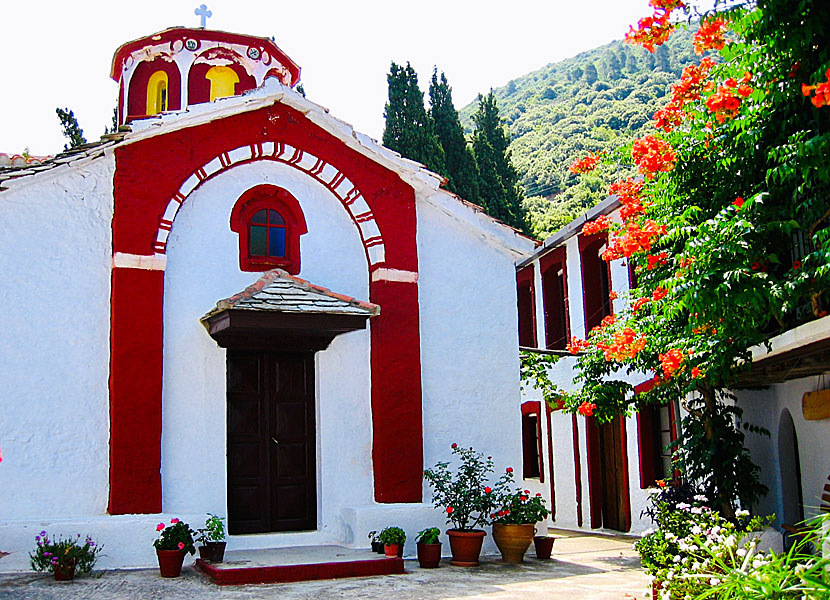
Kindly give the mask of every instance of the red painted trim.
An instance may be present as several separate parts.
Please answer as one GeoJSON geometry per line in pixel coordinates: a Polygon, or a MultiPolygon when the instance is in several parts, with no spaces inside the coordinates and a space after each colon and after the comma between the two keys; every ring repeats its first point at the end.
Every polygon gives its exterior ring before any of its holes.
{"type": "Polygon", "coordinates": [[[251,272],[266,271],[277,267],[282,268],[291,274],[299,274],[301,265],[300,236],[308,232],[302,209],[296,198],[288,191],[273,185],[263,184],[252,188],[243,193],[235,204],[230,216],[230,229],[239,235],[239,258],[241,270],[251,272]],[[253,215],[261,209],[273,209],[280,213],[286,224],[286,256],[282,258],[262,256],[250,256],[249,248],[250,223],[253,215]]]}
{"type": "Polygon", "coordinates": [[[626,532],[630,531],[631,525],[631,512],[630,497],[629,474],[629,468],[627,448],[627,442],[626,419],[624,416],[619,416],[620,429],[622,473],[622,481],[623,487],[621,494],[624,510],[624,520],[622,532],[626,532]]]}
{"type": "Polygon", "coordinates": [[[160,57],[150,61],[144,61],[137,65],[130,82],[128,95],[127,110],[128,119],[146,116],[147,88],[150,78],[156,71],[163,71],[168,75],[167,98],[167,110],[179,110],[181,106],[181,76],[177,64],[160,57]]]}
{"type": "Polygon", "coordinates": [[[592,328],[599,325],[606,312],[606,302],[609,315],[612,311],[609,298],[603,294],[601,275],[596,269],[606,269],[610,286],[610,269],[608,264],[598,256],[599,249],[607,242],[607,233],[592,235],[579,235],[578,242],[580,254],[580,262],[583,298],[585,336],[587,336],[592,328]]]}
{"type": "Polygon", "coordinates": [[[574,457],[575,479],[575,491],[577,518],[577,523],[580,528],[583,525],[582,510],[582,495],[581,472],[581,464],[579,440],[578,423],[576,414],[572,414],[572,421],[573,443],[574,457]]]}
{"type": "Polygon", "coordinates": [[[544,310],[545,337],[546,349],[565,349],[570,337],[570,321],[569,317],[566,255],[566,249],[563,245],[540,258],[540,268],[542,279],[542,290],[544,310]],[[562,317],[558,313],[564,307],[564,322],[558,323],[562,317]],[[557,287],[561,281],[561,302],[557,287]],[[562,270],[561,280],[557,276],[558,270],[562,270]],[[561,328],[561,332],[554,331],[561,328]]]}
{"type": "Polygon", "coordinates": [[[555,490],[554,467],[552,428],[552,421],[551,417],[552,409],[546,405],[547,436],[548,454],[549,483],[550,493],[550,503],[551,519],[555,521],[556,517],[556,495],[555,490]]]}
{"type": "Polygon", "coordinates": [[[161,513],[161,478],[160,471],[162,418],[161,413],[162,356],[163,335],[162,304],[154,300],[161,298],[163,286],[163,271],[115,268],[112,272],[111,302],[112,306],[110,376],[110,484],[108,510],[109,514],[161,513]]]}
{"type": "Polygon", "coordinates": [[[633,390],[635,394],[645,393],[651,390],[656,385],[656,381],[653,377],[635,386],[633,390]]]}
{"type": "MultiPolygon", "coordinates": [[[[113,252],[153,256],[162,215],[185,181],[210,161],[231,150],[277,140],[303,150],[332,165],[352,182],[355,196],[362,195],[372,211],[384,241],[385,259],[372,265],[418,273],[415,201],[414,191],[398,175],[345,145],[342,141],[315,125],[303,113],[279,103],[268,107],[147,138],[115,149],[113,252]]],[[[111,433],[110,505],[115,512],[159,512],[161,504],[160,472],[160,433],[161,395],[163,272],[122,269],[129,273],[151,274],[152,286],[126,286],[114,275],[113,284],[110,387],[110,415],[129,415],[134,402],[139,402],[139,414],[149,414],[149,433],[136,442],[135,430],[116,423],[111,433]],[[136,478],[130,460],[141,464],[136,478]],[[146,312],[155,317],[139,319],[146,312]]],[[[374,484],[376,500],[387,502],[421,502],[423,459],[418,288],[416,283],[370,282],[370,299],[382,306],[382,313],[371,325],[374,484]]]]}
{"type": "Polygon", "coordinates": [[[218,585],[230,585],[282,583],[380,575],[405,574],[404,561],[400,558],[385,557],[357,561],[259,567],[221,568],[197,559],[194,566],[218,585]]]}
{"type": "Polygon", "coordinates": [[[541,421],[541,401],[535,401],[531,400],[522,403],[521,408],[521,412],[522,416],[531,415],[536,415],[536,436],[539,478],[540,483],[544,483],[544,466],[541,421]]]}
{"type": "Polygon", "coordinates": [[[269,53],[271,57],[284,66],[290,74],[291,80],[284,83],[291,86],[296,85],[300,77],[300,67],[271,40],[266,38],[212,30],[179,27],[175,27],[128,42],[120,46],[114,54],[111,69],[111,78],[116,81],[120,80],[122,74],[124,62],[130,54],[145,47],[168,43],[171,48],[174,42],[179,40],[194,39],[202,41],[227,43],[259,48],[269,53]]]}
{"type": "Polygon", "coordinates": [[[380,502],[422,502],[423,448],[420,359],[418,292],[417,284],[377,280],[370,284],[370,302],[381,305],[381,313],[371,321],[371,341],[373,444],[372,452],[375,484],[375,501],[380,502]]]}
{"type": "Polygon", "coordinates": [[[519,345],[526,347],[536,347],[537,343],[536,326],[534,280],[534,266],[531,264],[517,271],[517,298],[519,329],[519,345]]]}
{"type": "Polygon", "coordinates": [[[586,417],[586,439],[588,470],[590,528],[598,528],[602,527],[602,505],[601,458],[598,426],[595,417],[586,417]]]}

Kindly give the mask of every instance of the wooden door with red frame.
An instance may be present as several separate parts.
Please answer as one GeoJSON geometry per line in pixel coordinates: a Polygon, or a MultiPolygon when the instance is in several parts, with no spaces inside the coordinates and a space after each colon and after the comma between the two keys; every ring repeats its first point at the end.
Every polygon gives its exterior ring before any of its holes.
{"type": "Polygon", "coordinates": [[[593,417],[587,418],[588,463],[590,495],[591,528],[605,528],[625,532],[630,530],[631,523],[625,419],[617,415],[613,420],[601,424],[593,417]]]}
{"type": "Polygon", "coordinates": [[[316,490],[316,464],[314,370],[313,353],[289,354],[227,349],[227,421],[228,521],[229,533],[236,534],[312,530],[317,529],[316,490]]]}

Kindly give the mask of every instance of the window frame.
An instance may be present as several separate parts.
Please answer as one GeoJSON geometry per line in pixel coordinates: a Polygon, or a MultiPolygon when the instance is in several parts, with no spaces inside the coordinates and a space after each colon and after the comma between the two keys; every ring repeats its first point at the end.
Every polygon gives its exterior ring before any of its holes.
{"type": "MultiPolygon", "coordinates": [[[[301,269],[300,250],[300,236],[307,233],[307,227],[300,204],[292,194],[283,188],[268,184],[263,184],[254,187],[243,193],[235,203],[230,219],[230,228],[239,236],[239,258],[240,270],[248,272],[258,272],[281,268],[291,274],[297,275],[301,269]],[[285,222],[285,257],[250,255],[250,230],[253,216],[262,209],[269,209],[277,211],[285,222]]],[[[268,227],[268,217],[266,213],[266,227],[268,227]]]]}

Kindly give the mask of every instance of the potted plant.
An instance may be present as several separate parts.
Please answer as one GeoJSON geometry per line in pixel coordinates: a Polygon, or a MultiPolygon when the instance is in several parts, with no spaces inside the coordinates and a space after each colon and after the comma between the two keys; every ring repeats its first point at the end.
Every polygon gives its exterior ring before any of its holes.
{"type": "Polygon", "coordinates": [[[403,549],[406,539],[406,534],[401,528],[392,526],[383,529],[378,536],[379,541],[384,544],[385,557],[402,557],[403,549]]]}
{"type": "Polygon", "coordinates": [[[373,530],[374,531],[369,532],[368,537],[370,541],[372,551],[379,554],[384,554],[384,546],[378,538],[378,532],[373,530]]]}
{"type": "Polygon", "coordinates": [[[440,530],[436,527],[432,527],[420,531],[416,540],[417,546],[417,556],[421,568],[434,568],[438,567],[441,559],[441,543],[439,540],[440,530]]]}
{"type": "Polygon", "coordinates": [[[204,527],[199,529],[197,540],[203,544],[199,548],[200,558],[210,561],[212,563],[222,563],[226,545],[224,519],[209,512],[204,527]]]}
{"type": "Polygon", "coordinates": [[[90,537],[86,536],[84,543],[80,543],[80,533],[75,539],[69,538],[50,539],[46,531],[41,531],[39,535],[35,536],[36,548],[29,556],[32,569],[36,571],[48,571],[53,573],[55,580],[62,581],[73,580],[76,572],[88,573],[92,570],[102,546],[97,545],[90,537]]]}
{"type": "Polygon", "coordinates": [[[555,538],[553,536],[543,535],[541,536],[535,536],[533,538],[536,555],[538,559],[546,560],[550,559],[555,538]]]}
{"type": "Polygon", "coordinates": [[[459,458],[460,464],[456,472],[451,471],[448,462],[441,462],[431,469],[425,471],[424,476],[433,488],[433,504],[445,512],[447,520],[453,527],[447,531],[449,537],[452,556],[451,564],[457,566],[478,566],[478,559],[486,532],[477,528],[489,524],[492,515],[512,478],[512,468],[508,468],[505,473],[494,483],[488,483],[488,477],[494,473],[492,457],[487,457],[471,448],[463,448],[454,443],[451,447],[452,454],[459,458]]]}
{"type": "Polygon", "coordinates": [[[166,526],[163,522],[158,524],[156,529],[161,535],[152,543],[156,549],[161,577],[179,577],[185,553],[189,552],[192,556],[195,552],[193,535],[197,532],[192,530],[188,524],[175,518],[170,520],[170,526],[166,526]]]}
{"type": "Polygon", "coordinates": [[[536,523],[547,517],[550,513],[545,507],[541,493],[531,497],[529,490],[518,490],[502,498],[502,506],[493,516],[493,534],[494,540],[500,551],[504,562],[513,563],[521,563],[527,549],[534,538],[536,523]]]}

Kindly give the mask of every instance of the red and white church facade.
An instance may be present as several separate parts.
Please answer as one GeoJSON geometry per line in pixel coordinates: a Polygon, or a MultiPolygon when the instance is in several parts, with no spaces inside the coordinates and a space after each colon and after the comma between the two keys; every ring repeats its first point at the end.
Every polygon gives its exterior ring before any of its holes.
{"type": "Polygon", "coordinates": [[[129,129],[27,169],[0,169],[3,318],[0,439],[4,459],[0,467],[0,550],[7,552],[0,570],[26,570],[34,536],[40,531],[90,534],[104,544],[103,567],[152,565],[156,522],[176,516],[198,527],[207,512],[229,516],[230,550],[332,543],[365,548],[368,531],[395,524],[411,532],[445,523],[442,514],[430,505],[422,469],[447,458],[451,442],[471,445],[496,457],[499,468],[522,463],[515,262],[531,254],[536,243],[441,188],[442,178],[386,149],[294,91],[300,69],[268,39],[197,29],[175,28],[123,45],[115,55],[112,74],[120,86],[119,118],[129,129]]]}

